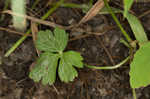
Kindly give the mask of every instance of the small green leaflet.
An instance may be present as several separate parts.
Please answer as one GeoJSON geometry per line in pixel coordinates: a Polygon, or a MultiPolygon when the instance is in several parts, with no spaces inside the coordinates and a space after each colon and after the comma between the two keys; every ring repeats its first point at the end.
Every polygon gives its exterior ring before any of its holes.
{"type": "Polygon", "coordinates": [[[67,44],[68,40],[68,36],[65,32],[64,30],[56,28],[54,31],[54,35],[50,30],[42,31],[41,30],[38,34],[37,38],[38,40],[36,41],[36,45],[37,49],[41,50],[42,51],[55,52],[59,52],[64,50],[67,44]]]}
{"type": "Polygon", "coordinates": [[[41,82],[45,85],[48,84],[52,85],[55,82],[56,78],[56,72],[58,68],[58,74],[60,78],[61,81],[66,82],[73,81],[76,76],[77,78],[78,74],[76,70],[73,66],[77,67],[78,68],[83,68],[83,64],[82,61],[83,59],[80,53],[72,51],[64,52],[63,54],[63,51],[67,45],[68,40],[68,36],[64,30],[57,28],[54,30],[54,34],[49,30],[44,31],[40,31],[38,34],[38,37],[36,42],[36,46],[38,50],[43,51],[43,53],[42,53],[37,61],[37,63],[28,76],[36,82],[43,81],[41,82]]]}
{"type": "Polygon", "coordinates": [[[80,68],[84,67],[83,66],[82,59],[83,61],[83,59],[79,53],[72,51],[67,51],[69,52],[65,52],[62,57],[60,61],[59,67],[58,70],[60,79],[65,82],[72,81],[73,81],[73,78],[77,76],[78,76],[77,72],[73,66],[80,68]]]}
{"type": "Polygon", "coordinates": [[[29,77],[32,78],[35,82],[39,82],[42,78],[42,83],[45,84],[49,83],[50,85],[54,83],[56,78],[56,72],[57,64],[59,57],[57,54],[50,53],[48,52],[44,52],[37,61],[36,67],[32,70],[32,73],[31,71],[29,77]]]}
{"type": "Polygon", "coordinates": [[[143,44],[139,49],[134,56],[134,58],[131,64],[130,73],[129,72],[130,76],[130,84],[132,88],[135,88],[144,87],[150,84],[150,42],[146,42],[148,43],[143,44]]]}
{"type": "Polygon", "coordinates": [[[67,60],[68,60],[68,62],[78,68],[82,68],[83,66],[83,62],[80,60],[83,60],[83,57],[81,57],[80,53],[79,53],[72,51],[67,51],[69,52],[65,52],[63,55],[63,58],[67,60]]]}

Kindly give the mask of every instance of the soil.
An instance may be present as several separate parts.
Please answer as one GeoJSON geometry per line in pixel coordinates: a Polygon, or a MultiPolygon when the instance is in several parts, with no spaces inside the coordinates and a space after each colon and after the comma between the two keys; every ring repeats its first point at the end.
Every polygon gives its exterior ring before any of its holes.
{"type": "MultiPolygon", "coordinates": [[[[4,31],[0,29],[0,56],[2,59],[2,63],[0,66],[0,99],[133,99],[132,94],[132,90],[129,83],[129,63],[127,63],[123,66],[118,69],[112,70],[97,70],[85,68],[81,69],[78,69],[79,75],[73,82],[68,83],[64,83],[57,79],[56,83],[52,86],[43,86],[40,82],[38,83],[33,82],[28,76],[31,68],[31,64],[35,62],[38,57],[36,51],[32,38],[28,37],[9,57],[5,58],[3,57],[6,52],[21,36],[8,31],[4,31]]],[[[70,33],[70,40],[66,50],[72,50],[80,52],[84,58],[84,62],[88,64],[102,66],[106,66],[113,65],[118,63],[124,59],[129,55],[129,50],[124,44],[120,43],[120,39],[124,38],[119,29],[113,20],[110,15],[97,15],[89,21],[74,29],[68,30],[66,31],[70,33]],[[83,38],[79,38],[89,32],[96,33],[105,33],[102,35],[89,35],[83,38]]],[[[75,24],[79,22],[81,18],[85,15],[81,9],[71,8],[66,8],[60,7],[47,19],[56,23],[64,26],[68,26],[71,24],[75,24]]],[[[136,16],[144,15],[139,18],[141,21],[149,38],[150,36],[150,14],[143,15],[145,11],[146,12],[150,11],[150,2],[141,2],[133,5],[132,10],[136,16]]],[[[36,8],[31,12],[31,7],[33,3],[31,0],[27,4],[28,9],[26,13],[33,15],[38,18],[45,13],[50,6],[46,4],[52,0],[40,1],[36,8]]],[[[150,86],[144,88],[136,89],[137,97],[139,99],[150,99],[150,86]]],[[[4,20],[0,22],[0,27],[12,29],[10,24],[12,24],[10,15],[6,15],[4,20]]],[[[131,30],[127,22],[121,15],[117,14],[117,16],[120,20],[123,25],[130,35],[134,38],[131,30]]],[[[119,0],[114,0],[111,3],[112,6],[120,8],[122,5],[119,0]]],[[[72,2],[80,4],[87,3],[88,0],[71,0],[68,2],[72,2]]],[[[40,25],[38,29],[53,29],[46,26],[40,25]]],[[[2,11],[4,1],[0,5],[0,11],[2,11]]]]}

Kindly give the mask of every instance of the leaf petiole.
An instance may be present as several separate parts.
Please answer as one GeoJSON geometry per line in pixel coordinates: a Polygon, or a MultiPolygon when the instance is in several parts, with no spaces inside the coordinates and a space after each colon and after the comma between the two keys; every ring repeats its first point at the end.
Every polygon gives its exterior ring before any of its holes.
{"type": "Polygon", "coordinates": [[[104,70],[109,69],[116,69],[120,67],[127,62],[130,57],[128,55],[128,57],[118,64],[114,66],[102,66],[104,67],[93,66],[85,64],[84,65],[89,68],[94,69],[106,69],[104,70]]]}

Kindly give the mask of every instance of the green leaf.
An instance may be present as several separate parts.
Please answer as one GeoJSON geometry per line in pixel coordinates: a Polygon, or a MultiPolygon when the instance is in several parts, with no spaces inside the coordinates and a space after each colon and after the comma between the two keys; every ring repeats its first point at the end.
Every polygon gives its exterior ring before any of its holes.
{"type": "Polygon", "coordinates": [[[41,50],[42,51],[57,52],[63,51],[65,48],[67,44],[68,38],[68,36],[64,30],[57,28],[54,30],[54,36],[53,34],[50,30],[42,31],[38,32],[38,38],[37,36],[38,41],[37,39],[36,44],[37,49],[41,50]]]}
{"type": "Polygon", "coordinates": [[[54,83],[56,78],[56,71],[58,59],[59,58],[58,54],[54,54],[47,52],[46,52],[42,54],[38,60],[37,63],[32,71],[30,72],[29,77],[33,79],[35,82],[40,82],[38,81],[42,80],[42,83],[45,85],[49,83],[50,85],[54,83]]]}
{"type": "Polygon", "coordinates": [[[129,11],[131,7],[134,1],[135,0],[123,0],[124,2],[124,17],[126,17],[128,13],[128,9],[129,11]]]}
{"type": "Polygon", "coordinates": [[[78,76],[78,74],[74,67],[71,67],[73,66],[64,59],[61,59],[60,62],[58,70],[58,73],[61,80],[62,81],[66,82],[73,81],[74,78],[78,76]]]}
{"type": "Polygon", "coordinates": [[[59,51],[63,51],[67,45],[68,39],[68,35],[67,34],[64,30],[59,28],[55,28],[54,33],[54,34],[56,41],[56,45],[59,51]]]}
{"type": "Polygon", "coordinates": [[[66,82],[73,81],[74,78],[78,76],[78,74],[74,67],[73,66],[73,65],[77,67],[82,68],[83,67],[83,63],[82,62],[83,58],[81,57],[79,53],[71,51],[64,53],[60,60],[59,68],[58,69],[58,73],[61,80],[62,81],[66,82]]]}
{"type": "Polygon", "coordinates": [[[135,88],[144,87],[150,84],[150,70],[149,72],[150,68],[150,42],[143,44],[140,48],[136,53],[134,56],[134,58],[131,64],[130,73],[129,72],[130,76],[130,84],[132,88],[135,88]]]}
{"type": "Polygon", "coordinates": [[[143,43],[148,41],[148,39],[145,32],[143,27],[140,22],[140,21],[137,19],[138,18],[133,15],[128,13],[126,19],[127,17],[127,19],[129,23],[136,38],[136,39],[139,43],[143,43]]]}
{"type": "Polygon", "coordinates": [[[68,62],[74,66],[79,68],[83,68],[83,61],[82,63],[83,58],[80,54],[80,53],[73,51],[69,51],[64,53],[64,58],[67,59],[68,62]]]}
{"type": "Polygon", "coordinates": [[[47,31],[42,31],[38,32],[36,43],[37,50],[38,49],[42,51],[46,51],[55,52],[56,50],[55,44],[54,41],[53,37],[54,39],[54,37],[51,31],[49,30],[45,30],[47,31]]]}
{"type": "Polygon", "coordinates": [[[83,59],[80,53],[72,51],[67,52],[63,53],[63,51],[65,48],[67,44],[68,40],[68,36],[64,30],[57,28],[54,30],[54,34],[50,31],[48,30],[44,31],[40,31],[38,34],[38,38],[36,42],[36,47],[40,50],[45,52],[40,56],[40,57],[38,60],[36,65],[34,69],[33,68],[29,75],[35,82],[39,82],[41,80],[44,85],[46,84],[50,84],[50,85],[54,83],[56,78],[57,64],[59,65],[58,69],[58,73],[61,80],[62,81],[66,82],[73,81],[74,78],[78,76],[78,74],[76,70],[73,66],[80,68],[83,68],[83,64],[82,61],[83,59]],[[58,53],[53,53],[53,52],[57,52],[58,53]],[[61,59],[60,60],[60,61],[57,60],[61,59]]]}

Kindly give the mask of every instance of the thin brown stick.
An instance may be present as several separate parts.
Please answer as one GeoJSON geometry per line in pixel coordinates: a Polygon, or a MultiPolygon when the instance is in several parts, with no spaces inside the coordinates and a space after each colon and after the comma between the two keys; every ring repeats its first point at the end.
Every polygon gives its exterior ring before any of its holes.
{"type": "Polygon", "coordinates": [[[84,23],[92,18],[98,14],[99,10],[103,8],[104,6],[104,4],[103,0],[98,0],[93,6],[81,20],[79,23],[79,25],[83,23],[84,23]]]}
{"type": "Polygon", "coordinates": [[[36,51],[38,55],[39,57],[41,52],[36,48],[35,44],[36,44],[38,29],[37,24],[31,21],[31,25],[32,37],[34,44],[34,45],[36,49],[36,51]]]}
{"type": "Polygon", "coordinates": [[[6,13],[12,15],[18,16],[21,17],[25,17],[25,18],[34,22],[38,23],[49,26],[54,28],[58,27],[64,29],[66,29],[66,27],[59,25],[55,23],[49,21],[45,21],[37,18],[25,15],[20,15],[22,14],[15,13],[10,10],[6,10],[8,11],[4,11],[1,13],[6,13]]]}
{"type": "MultiPolygon", "coordinates": [[[[20,35],[24,35],[26,34],[22,32],[18,32],[14,30],[2,27],[0,27],[0,30],[3,31],[8,31],[6,32],[11,33],[20,35]]],[[[32,35],[31,34],[27,35],[31,37],[32,35]]]]}
{"type": "Polygon", "coordinates": [[[115,63],[110,53],[106,47],[105,47],[103,43],[98,36],[95,36],[95,37],[100,44],[104,49],[110,60],[113,65],[115,65],[115,63]]]}
{"type": "Polygon", "coordinates": [[[60,93],[57,88],[56,88],[54,84],[52,86],[58,95],[60,95],[60,93]]]}
{"type": "Polygon", "coordinates": [[[139,16],[137,17],[140,18],[141,18],[149,14],[150,14],[150,10],[149,10],[147,11],[146,11],[139,16]]]}
{"type": "Polygon", "coordinates": [[[88,37],[92,35],[100,35],[98,36],[103,35],[107,32],[98,33],[90,32],[88,32],[88,33],[84,35],[80,35],[70,39],[69,41],[72,41],[84,38],[88,37]]]}
{"type": "MultiPolygon", "coordinates": [[[[100,36],[104,35],[106,33],[109,31],[117,27],[116,26],[106,26],[103,30],[101,30],[101,32],[87,32],[87,31],[84,31],[86,34],[85,35],[80,35],[70,39],[69,41],[74,41],[74,40],[82,39],[82,38],[85,38],[91,36],[91,35],[100,36]]],[[[83,32],[83,31],[82,32],[83,32]]]]}

